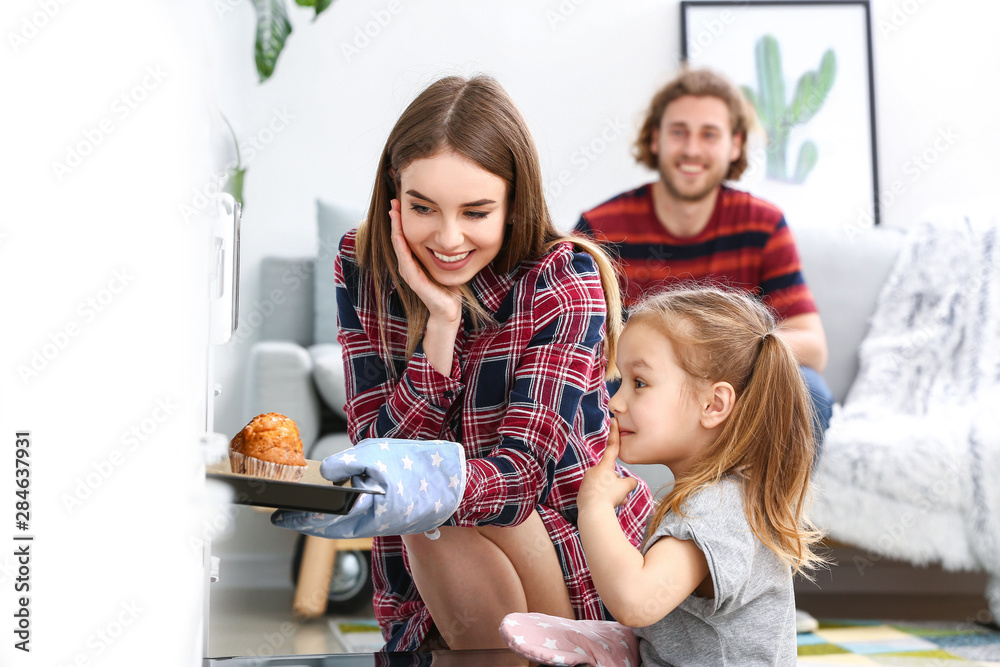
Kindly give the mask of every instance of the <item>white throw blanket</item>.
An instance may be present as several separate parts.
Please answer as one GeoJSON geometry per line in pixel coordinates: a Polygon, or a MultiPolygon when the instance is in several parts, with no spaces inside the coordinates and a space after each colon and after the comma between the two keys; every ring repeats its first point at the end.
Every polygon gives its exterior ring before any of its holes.
{"type": "Polygon", "coordinates": [[[817,495],[811,516],[835,538],[865,548],[877,557],[899,558],[918,564],[937,562],[947,569],[984,569],[991,574],[987,593],[994,619],[1000,619],[1000,227],[995,216],[977,218],[951,217],[920,224],[910,231],[891,274],[879,297],[869,332],[860,349],[860,370],[844,404],[833,416],[817,478],[817,495]]]}

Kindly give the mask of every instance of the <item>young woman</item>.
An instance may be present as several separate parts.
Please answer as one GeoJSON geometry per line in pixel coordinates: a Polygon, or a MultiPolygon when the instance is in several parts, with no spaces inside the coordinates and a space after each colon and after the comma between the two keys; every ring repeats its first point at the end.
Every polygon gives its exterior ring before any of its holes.
{"type": "MultiPolygon", "coordinates": [[[[584,471],[596,463],[608,440],[606,354],[613,354],[621,325],[617,282],[607,257],[592,243],[556,231],[545,204],[537,154],[525,122],[505,91],[492,79],[449,77],[432,84],[409,105],[391,132],[380,161],[367,221],[343,239],[336,267],[340,332],[347,372],[349,432],[354,442],[346,466],[373,451],[371,471],[402,461],[401,474],[420,469],[436,475],[448,453],[438,446],[414,449],[412,441],[460,442],[461,475],[415,479],[413,491],[398,484],[407,521],[423,494],[464,486],[453,513],[430,535],[387,526],[384,530],[403,536],[376,537],[373,552],[375,610],[387,642],[386,651],[448,646],[455,649],[503,647],[497,628],[502,617],[511,611],[539,611],[567,618],[607,618],[588,571],[578,533],[576,496],[584,471]]],[[[639,482],[614,519],[621,532],[636,545],[651,504],[649,489],[639,482]]]]}
{"type": "MultiPolygon", "coordinates": [[[[642,665],[794,665],[796,661],[795,609],[791,575],[821,562],[811,549],[818,537],[804,516],[813,456],[809,399],[790,347],[775,333],[776,323],[769,310],[746,293],[707,288],[672,290],[650,298],[633,311],[619,343],[617,362],[623,381],[608,406],[616,418],[602,461],[587,472],[578,495],[580,532],[596,588],[618,624],[600,624],[637,636],[642,665]],[[636,484],[616,474],[615,457],[629,463],[667,465],[676,479],[650,519],[643,546],[638,550],[617,526],[616,509],[636,484]]],[[[550,634],[547,646],[532,640],[531,629],[545,619],[515,614],[516,632],[506,632],[516,652],[544,661],[553,648],[568,647],[567,639],[550,634]]],[[[597,642],[598,664],[636,664],[636,643],[630,635],[632,654],[617,642],[597,642]],[[600,654],[607,647],[618,655],[600,654]]]]}

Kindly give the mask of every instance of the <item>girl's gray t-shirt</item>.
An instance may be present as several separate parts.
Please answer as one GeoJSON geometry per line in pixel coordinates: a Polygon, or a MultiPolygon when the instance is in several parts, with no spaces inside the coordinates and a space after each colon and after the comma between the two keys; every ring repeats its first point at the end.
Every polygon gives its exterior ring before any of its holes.
{"type": "Polygon", "coordinates": [[[794,595],[790,567],[782,563],[775,553],[758,540],[751,530],[744,511],[741,484],[734,479],[726,478],[695,493],[684,503],[685,518],[669,511],[643,550],[644,554],[658,538],[665,536],[694,541],[706,558],[716,597],[708,599],[692,594],[659,622],[633,630],[639,639],[642,665],[669,665],[674,666],[711,665],[716,666],[795,665],[797,660],[794,595]]]}

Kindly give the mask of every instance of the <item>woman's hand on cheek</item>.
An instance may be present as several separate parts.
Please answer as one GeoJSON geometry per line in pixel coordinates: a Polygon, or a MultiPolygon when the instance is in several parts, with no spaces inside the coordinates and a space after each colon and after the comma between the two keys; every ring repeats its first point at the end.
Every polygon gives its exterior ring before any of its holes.
{"type": "Polygon", "coordinates": [[[457,323],[461,316],[461,299],[459,294],[433,282],[415,257],[408,245],[402,231],[401,204],[398,199],[392,199],[389,213],[391,222],[391,237],[398,263],[400,276],[428,308],[429,320],[438,320],[450,323],[457,323]]]}
{"type": "Polygon", "coordinates": [[[616,469],[616,462],[620,448],[620,441],[617,420],[612,420],[607,447],[600,461],[585,472],[577,498],[577,506],[583,510],[605,506],[616,507],[622,504],[630,493],[638,484],[638,480],[632,477],[620,477],[616,469]]]}

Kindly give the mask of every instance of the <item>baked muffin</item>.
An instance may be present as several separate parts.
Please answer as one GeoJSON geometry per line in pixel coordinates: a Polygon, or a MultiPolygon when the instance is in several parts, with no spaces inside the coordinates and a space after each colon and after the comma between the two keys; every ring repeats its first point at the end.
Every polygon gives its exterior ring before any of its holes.
{"type": "Polygon", "coordinates": [[[291,419],[278,413],[265,413],[257,416],[234,437],[230,444],[230,463],[233,472],[286,481],[298,481],[306,469],[303,447],[295,422],[291,419]]]}

